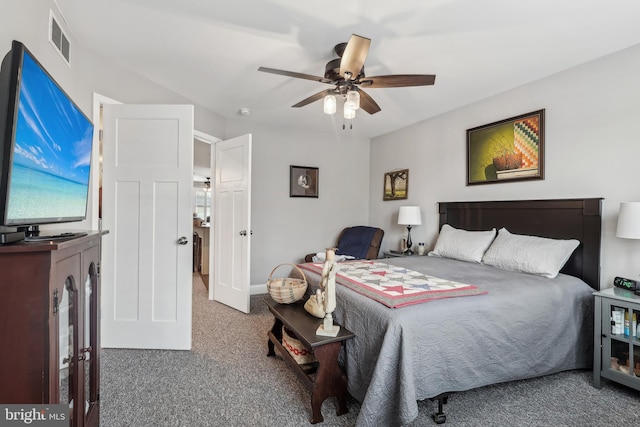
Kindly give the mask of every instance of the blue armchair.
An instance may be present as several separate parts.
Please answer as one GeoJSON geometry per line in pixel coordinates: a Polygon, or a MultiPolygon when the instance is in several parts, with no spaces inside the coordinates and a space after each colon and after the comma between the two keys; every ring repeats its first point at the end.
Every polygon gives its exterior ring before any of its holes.
{"type": "MultiPolygon", "coordinates": [[[[384,230],[375,227],[363,226],[356,226],[344,228],[338,237],[336,247],[337,248],[336,255],[349,255],[359,259],[374,259],[378,258],[379,251],[384,234],[384,230]]],[[[315,253],[305,255],[305,262],[311,262],[315,253]]]]}

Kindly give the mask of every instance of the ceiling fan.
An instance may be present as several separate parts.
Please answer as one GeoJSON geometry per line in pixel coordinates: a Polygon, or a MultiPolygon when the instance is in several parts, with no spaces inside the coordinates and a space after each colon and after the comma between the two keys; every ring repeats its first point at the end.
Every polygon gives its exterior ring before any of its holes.
{"type": "Polygon", "coordinates": [[[324,77],[264,67],[259,67],[258,71],[315,81],[336,86],[334,88],[323,90],[299,102],[291,107],[301,107],[325,98],[324,111],[328,114],[335,114],[335,96],[345,96],[345,118],[355,118],[355,110],[361,108],[369,114],[374,114],[382,110],[378,104],[362,88],[385,88],[434,85],[436,75],[416,74],[388,75],[371,77],[365,76],[364,63],[368,53],[371,41],[367,38],[353,34],[347,43],[340,43],[333,48],[338,57],[330,61],[326,64],[324,77]]]}

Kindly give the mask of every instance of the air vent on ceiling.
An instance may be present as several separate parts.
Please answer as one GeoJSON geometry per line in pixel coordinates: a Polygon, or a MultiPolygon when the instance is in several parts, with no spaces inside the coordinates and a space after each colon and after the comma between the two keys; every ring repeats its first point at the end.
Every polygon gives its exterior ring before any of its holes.
{"type": "Polygon", "coordinates": [[[50,15],[50,40],[52,43],[68,64],[70,63],[70,46],[69,41],[67,37],[64,33],[61,27],[52,13],[50,15]]]}

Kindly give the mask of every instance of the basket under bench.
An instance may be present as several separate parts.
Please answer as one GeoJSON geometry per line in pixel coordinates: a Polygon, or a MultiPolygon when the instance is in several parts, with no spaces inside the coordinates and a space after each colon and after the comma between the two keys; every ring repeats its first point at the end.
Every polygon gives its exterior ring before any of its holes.
{"type": "Polygon", "coordinates": [[[279,353],[307,387],[311,390],[312,424],[322,422],[321,406],[325,399],[332,396],[336,397],[338,401],[337,416],[348,413],[347,403],[347,378],[338,364],[338,357],[341,347],[345,341],[354,337],[353,333],[342,327],[336,337],[332,337],[316,335],[316,331],[323,321],[312,316],[304,310],[303,301],[298,301],[291,304],[281,304],[276,302],[270,297],[265,297],[264,300],[275,319],[273,327],[268,333],[268,351],[267,356],[275,356],[274,349],[278,349],[279,353]],[[295,334],[296,338],[308,349],[312,351],[316,360],[313,364],[299,365],[282,345],[282,330],[283,326],[295,334]]]}

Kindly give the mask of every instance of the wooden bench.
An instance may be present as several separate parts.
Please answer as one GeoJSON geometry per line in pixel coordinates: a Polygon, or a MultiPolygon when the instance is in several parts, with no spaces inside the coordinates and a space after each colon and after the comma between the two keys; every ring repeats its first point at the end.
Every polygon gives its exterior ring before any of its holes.
{"type": "Polygon", "coordinates": [[[277,348],[282,357],[292,368],[305,385],[311,390],[312,424],[322,422],[321,406],[325,399],[332,396],[336,396],[338,401],[337,415],[339,416],[348,412],[346,401],[348,396],[347,385],[347,378],[338,365],[338,357],[341,347],[345,341],[356,336],[342,326],[337,337],[329,337],[316,335],[316,330],[323,321],[312,316],[304,310],[303,300],[292,304],[279,304],[270,297],[265,297],[264,301],[275,318],[273,327],[268,333],[268,351],[267,356],[275,356],[274,348],[277,348]],[[317,362],[306,365],[299,365],[282,345],[282,325],[295,334],[297,339],[301,341],[305,347],[313,352],[317,362]]]}

